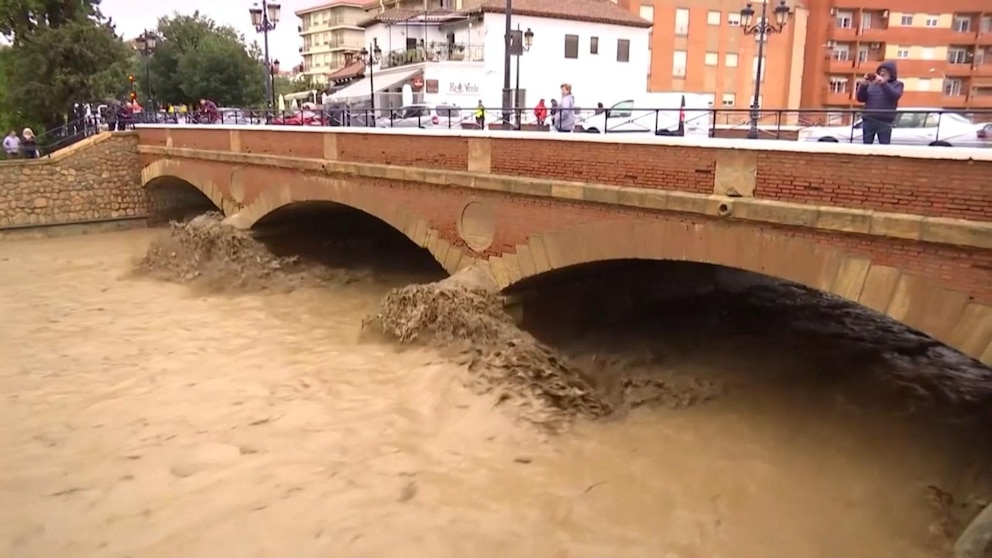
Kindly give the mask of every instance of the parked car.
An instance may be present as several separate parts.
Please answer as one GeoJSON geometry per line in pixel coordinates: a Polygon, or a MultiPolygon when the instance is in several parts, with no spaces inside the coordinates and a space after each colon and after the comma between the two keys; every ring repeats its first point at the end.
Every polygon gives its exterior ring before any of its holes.
{"type": "Polygon", "coordinates": [[[709,137],[713,112],[708,98],[702,94],[679,92],[657,92],[644,94],[635,99],[629,99],[616,102],[598,114],[584,109],[577,119],[577,127],[581,127],[586,133],[650,133],[660,136],[686,136],[709,137]]]}
{"type": "MultiPolygon", "coordinates": [[[[977,147],[981,145],[980,132],[986,125],[975,123],[961,113],[945,112],[932,108],[904,108],[898,110],[893,125],[891,144],[898,145],[977,147]]],[[[859,118],[850,126],[819,126],[804,128],[798,132],[797,141],[814,142],[847,143],[862,143],[862,122],[859,118]]]]}
{"type": "Polygon", "coordinates": [[[319,111],[309,110],[301,110],[289,115],[278,115],[271,120],[272,125],[316,126],[321,126],[326,125],[327,119],[323,113],[319,111]]]}
{"type": "Polygon", "coordinates": [[[435,106],[427,104],[412,104],[392,111],[388,117],[378,116],[376,120],[376,126],[380,128],[460,128],[462,120],[465,118],[460,107],[452,104],[441,103],[435,106]]]}
{"type": "Polygon", "coordinates": [[[980,143],[983,147],[992,147],[992,123],[990,123],[985,125],[977,131],[977,135],[980,143]]]}

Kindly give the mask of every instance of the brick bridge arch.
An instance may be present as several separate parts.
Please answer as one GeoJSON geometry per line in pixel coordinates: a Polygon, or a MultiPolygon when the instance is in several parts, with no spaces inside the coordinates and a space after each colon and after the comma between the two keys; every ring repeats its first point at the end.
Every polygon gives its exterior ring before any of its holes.
{"type": "Polygon", "coordinates": [[[170,180],[178,179],[192,186],[206,196],[215,206],[223,211],[226,216],[234,206],[233,200],[224,196],[220,188],[209,179],[204,179],[202,173],[193,172],[180,162],[166,159],[160,159],[144,167],[141,172],[142,186],[147,187],[154,187],[170,180]]]}
{"type": "Polygon", "coordinates": [[[771,227],[753,233],[722,221],[684,222],[633,222],[629,221],[606,221],[569,227],[531,237],[526,245],[517,245],[515,252],[489,257],[487,264],[498,285],[503,289],[552,271],[589,263],[620,260],[664,260],[714,264],[790,281],[840,297],[888,316],[992,366],[992,345],[989,341],[992,308],[974,301],[970,293],[949,289],[939,282],[884,263],[880,257],[869,258],[851,255],[839,247],[815,240],[809,235],[771,227]]]}
{"type": "Polygon", "coordinates": [[[283,207],[310,202],[331,202],[355,209],[374,217],[402,233],[416,245],[427,250],[450,275],[475,261],[464,253],[463,249],[441,238],[438,229],[430,227],[430,221],[414,212],[408,205],[393,203],[379,196],[370,195],[354,181],[326,177],[300,176],[290,183],[265,188],[249,200],[245,198],[244,192],[237,192],[233,183],[228,189],[207,178],[204,173],[180,161],[162,159],[148,165],[142,171],[142,183],[147,187],[162,179],[177,178],[188,183],[200,191],[222,210],[228,223],[242,230],[251,229],[264,217],[283,207]]]}

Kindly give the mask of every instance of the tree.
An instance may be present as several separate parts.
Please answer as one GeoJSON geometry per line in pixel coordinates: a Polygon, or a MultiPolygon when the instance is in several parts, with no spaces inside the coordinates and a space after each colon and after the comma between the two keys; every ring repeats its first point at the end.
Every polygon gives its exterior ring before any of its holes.
{"type": "Polygon", "coordinates": [[[275,79],[275,90],[276,96],[284,95],[316,89],[310,81],[302,76],[295,79],[291,79],[283,76],[277,76],[275,79]]]}
{"type": "Polygon", "coordinates": [[[77,102],[99,102],[110,96],[120,96],[126,92],[128,64],[132,55],[128,47],[117,37],[111,24],[102,19],[97,9],[98,0],[0,0],[0,31],[13,45],[4,53],[3,72],[4,87],[0,91],[0,112],[20,125],[28,125],[41,131],[62,124],[71,104],[77,102]]]}
{"type": "Polygon", "coordinates": [[[160,18],[158,25],[159,43],[149,62],[152,82],[156,98],[165,102],[195,104],[201,98],[209,98],[221,105],[249,106],[264,103],[264,69],[260,61],[249,53],[243,37],[231,27],[218,25],[212,20],[196,12],[191,15],[177,15],[160,18]]]}

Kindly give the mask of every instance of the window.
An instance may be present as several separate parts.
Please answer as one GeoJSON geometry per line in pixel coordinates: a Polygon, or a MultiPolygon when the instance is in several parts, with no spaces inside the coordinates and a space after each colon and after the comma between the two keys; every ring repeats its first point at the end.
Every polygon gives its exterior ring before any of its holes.
{"type": "Polygon", "coordinates": [[[607,112],[608,118],[631,118],[634,106],[634,100],[627,100],[614,104],[607,112]]]}
{"type": "Polygon", "coordinates": [[[935,15],[927,15],[925,22],[925,26],[930,28],[934,28],[938,27],[939,23],[939,16],[935,15]]]}
{"type": "Polygon", "coordinates": [[[714,52],[706,52],[705,55],[705,65],[710,66],[717,66],[719,63],[719,54],[714,52]]]}
{"type": "Polygon", "coordinates": [[[590,40],[590,54],[597,55],[598,53],[598,48],[599,44],[598,41],[598,37],[591,37],[590,40]]]}
{"type": "Polygon", "coordinates": [[[953,23],[953,27],[954,31],[959,32],[969,32],[971,27],[971,16],[954,16],[953,23]]]}
{"type": "Polygon", "coordinates": [[[617,39],[617,55],[616,60],[619,62],[629,62],[630,45],[630,41],[627,39],[617,39]]]}
{"type": "Polygon", "coordinates": [[[925,47],[921,49],[921,58],[924,60],[933,60],[935,57],[935,49],[931,47],[925,47]]]}
{"type": "Polygon", "coordinates": [[[704,98],[706,98],[708,107],[713,107],[715,104],[715,94],[711,93],[703,93],[704,98]]]}
{"type": "Polygon", "coordinates": [[[837,11],[835,18],[835,27],[843,29],[849,29],[853,27],[853,22],[854,16],[853,12],[847,11],[837,11]]]}
{"type": "Polygon", "coordinates": [[[564,46],[564,57],[567,59],[578,59],[578,49],[579,37],[576,35],[565,35],[564,46]]]}
{"type": "Polygon", "coordinates": [[[654,7],[651,5],[641,5],[639,9],[639,17],[650,22],[654,23],[654,7]]]}
{"type": "Polygon", "coordinates": [[[872,29],[872,13],[868,12],[863,12],[861,19],[861,29],[863,30],[872,29]]]}
{"type": "Polygon", "coordinates": [[[967,49],[959,47],[953,47],[948,50],[948,62],[952,64],[970,64],[970,59],[969,52],[967,49]]]}
{"type": "Polygon", "coordinates": [[[837,44],[832,47],[831,56],[832,60],[837,61],[846,61],[850,60],[850,44],[837,44]]]}
{"type": "Polygon", "coordinates": [[[729,12],[727,16],[727,24],[730,26],[740,26],[741,22],[741,18],[739,13],[735,12],[729,12]]]}
{"type": "Polygon", "coordinates": [[[980,31],[983,33],[987,33],[992,32],[992,16],[985,15],[981,18],[980,25],[980,31]]]}
{"type": "Polygon", "coordinates": [[[917,91],[923,92],[927,92],[931,91],[932,79],[928,78],[919,78],[918,81],[918,86],[917,91]]]}
{"type": "Polygon", "coordinates": [[[687,52],[677,50],[673,52],[673,76],[678,77],[686,77],[687,56],[687,52]]]}
{"type": "Polygon", "coordinates": [[[720,26],[722,19],[722,13],[719,11],[709,11],[707,15],[707,25],[720,26]]]}
{"type": "Polygon", "coordinates": [[[724,93],[722,96],[722,106],[733,107],[736,103],[736,95],[733,93],[724,93]]]}
{"type": "Polygon", "coordinates": [[[738,67],[739,61],[739,55],[735,53],[727,53],[725,56],[724,65],[729,68],[734,68],[738,67]]]}
{"type": "Polygon", "coordinates": [[[897,49],[897,58],[902,59],[908,59],[910,56],[910,52],[908,49],[902,48],[901,47],[897,49]]]}
{"type": "Polygon", "coordinates": [[[677,8],[675,15],[675,34],[678,36],[685,36],[688,34],[690,10],[683,8],[677,8]]]}
{"type": "Polygon", "coordinates": [[[830,93],[846,93],[850,90],[848,89],[849,83],[849,79],[845,77],[841,76],[831,76],[829,82],[830,93]]]}
{"type": "Polygon", "coordinates": [[[962,95],[963,87],[963,80],[956,78],[948,78],[944,80],[943,91],[944,95],[951,96],[958,96],[962,95]]]}
{"type": "MultiPolygon", "coordinates": [[[[758,73],[759,59],[755,57],[752,63],[752,80],[758,80],[759,78],[758,73]]],[[[761,58],[761,66],[760,81],[764,81],[767,67],[767,58],[761,58]]]]}
{"type": "Polygon", "coordinates": [[[914,21],[914,14],[904,14],[901,16],[900,25],[903,26],[912,26],[914,21]]]}
{"type": "Polygon", "coordinates": [[[866,46],[859,46],[857,54],[857,58],[858,62],[865,62],[868,60],[869,52],[869,48],[866,46]]]}

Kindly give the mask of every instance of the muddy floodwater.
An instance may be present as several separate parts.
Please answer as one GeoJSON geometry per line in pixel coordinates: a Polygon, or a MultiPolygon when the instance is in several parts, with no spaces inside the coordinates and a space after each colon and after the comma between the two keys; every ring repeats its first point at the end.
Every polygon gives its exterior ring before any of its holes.
{"type": "MultiPolygon", "coordinates": [[[[128,273],[161,229],[0,242],[0,557],[388,557],[913,558],[949,556],[948,543],[992,494],[987,397],[970,386],[964,403],[912,375],[980,379],[988,371],[912,351],[882,356],[838,342],[837,335],[771,327],[763,319],[733,331],[699,318],[706,297],[670,309],[676,327],[627,332],[622,327],[557,341],[563,352],[599,371],[606,386],[613,368],[654,370],[672,385],[696,386],[672,397],[643,402],[628,396],[625,408],[597,421],[579,416],[567,430],[554,433],[523,420],[495,394],[471,388],[465,363],[435,349],[359,339],[361,324],[389,290],[424,278],[401,270],[243,293],[214,292],[128,273]]],[[[639,384],[629,382],[622,388],[635,395],[639,384]]]]}

